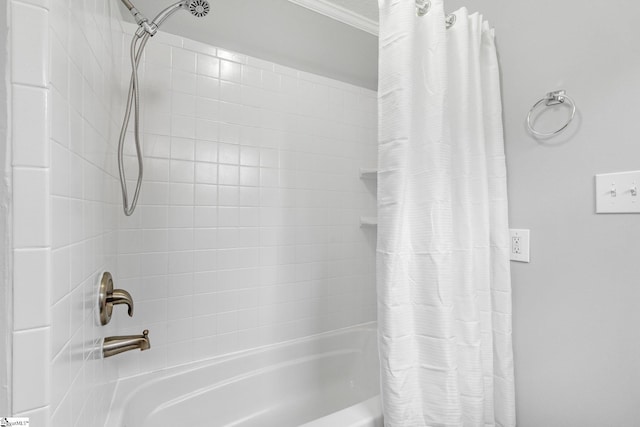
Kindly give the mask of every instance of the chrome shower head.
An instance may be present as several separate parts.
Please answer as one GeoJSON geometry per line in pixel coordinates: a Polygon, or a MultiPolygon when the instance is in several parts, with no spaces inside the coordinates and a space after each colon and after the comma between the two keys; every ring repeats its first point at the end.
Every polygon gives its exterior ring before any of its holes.
{"type": "Polygon", "coordinates": [[[186,7],[190,12],[193,15],[197,17],[202,17],[206,16],[209,12],[210,8],[209,2],[205,0],[190,0],[186,2],[186,7]]]}
{"type": "Polygon", "coordinates": [[[152,22],[156,29],[170,16],[178,10],[188,10],[193,15],[197,17],[204,17],[210,12],[210,6],[208,0],[182,0],[166,8],[156,16],[152,22]]]}

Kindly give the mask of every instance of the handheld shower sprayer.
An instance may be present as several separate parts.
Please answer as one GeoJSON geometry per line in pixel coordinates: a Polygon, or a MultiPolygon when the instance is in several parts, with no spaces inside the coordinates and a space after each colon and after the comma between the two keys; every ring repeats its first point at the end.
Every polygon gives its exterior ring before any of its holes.
{"type": "Polygon", "coordinates": [[[210,7],[208,0],[183,0],[166,8],[157,15],[153,20],[151,25],[156,29],[170,16],[178,10],[183,9],[190,12],[194,17],[204,17],[209,13],[210,7]]]}
{"type": "Polygon", "coordinates": [[[156,34],[161,24],[174,13],[182,8],[197,17],[204,17],[210,12],[209,2],[205,0],[183,0],[167,7],[158,14],[151,22],[137,10],[130,0],[120,0],[133,16],[139,27],[132,39],[130,51],[130,56],[132,67],[132,71],[123,123],[120,134],[118,148],[118,163],[123,202],[123,209],[126,216],[131,216],[135,210],[139,196],[143,177],[143,163],[139,124],[140,120],[140,94],[137,70],[145,47],[149,38],[156,34]],[[126,177],[124,166],[124,142],[131,117],[132,109],[134,114],[134,137],[138,166],[138,176],[135,191],[131,202],[129,202],[126,177]]]}
{"type": "Polygon", "coordinates": [[[149,33],[152,37],[156,33],[159,26],[171,15],[179,9],[183,9],[187,10],[193,15],[197,17],[204,17],[209,13],[210,7],[208,0],[183,0],[166,8],[155,17],[150,24],[148,20],[133,4],[130,0],[121,0],[122,2],[132,15],[140,27],[139,31],[143,31],[149,33]]]}
{"type": "Polygon", "coordinates": [[[204,0],[193,0],[188,2],[188,9],[194,16],[198,17],[202,17],[206,16],[209,12],[210,7],[208,1],[204,0]]]}

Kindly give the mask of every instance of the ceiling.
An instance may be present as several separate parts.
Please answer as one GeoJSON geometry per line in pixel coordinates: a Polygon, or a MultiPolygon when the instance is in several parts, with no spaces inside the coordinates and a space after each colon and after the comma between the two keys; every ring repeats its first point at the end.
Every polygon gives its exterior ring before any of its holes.
{"type": "Polygon", "coordinates": [[[289,0],[289,1],[347,24],[375,35],[378,35],[378,4],[377,0],[289,0]]]}

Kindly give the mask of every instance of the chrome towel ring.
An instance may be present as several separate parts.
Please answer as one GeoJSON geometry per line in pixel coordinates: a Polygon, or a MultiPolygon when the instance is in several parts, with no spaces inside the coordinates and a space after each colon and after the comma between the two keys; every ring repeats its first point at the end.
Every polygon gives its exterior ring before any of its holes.
{"type": "Polygon", "coordinates": [[[548,137],[556,135],[565,130],[574,119],[576,112],[576,106],[574,100],[567,96],[565,90],[559,90],[548,93],[545,97],[534,104],[527,117],[527,125],[530,132],[535,135],[541,137],[548,137]],[[539,106],[544,103],[546,107],[565,103],[566,101],[571,105],[572,111],[569,119],[562,127],[555,131],[547,133],[537,131],[532,125],[531,120],[532,115],[539,106]]]}

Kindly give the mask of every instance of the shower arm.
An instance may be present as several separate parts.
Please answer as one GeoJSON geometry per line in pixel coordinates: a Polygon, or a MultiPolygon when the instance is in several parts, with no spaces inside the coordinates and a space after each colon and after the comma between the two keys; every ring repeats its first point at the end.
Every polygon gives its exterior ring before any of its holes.
{"type": "Polygon", "coordinates": [[[152,36],[156,34],[160,25],[175,12],[183,8],[186,8],[187,2],[183,0],[169,6],[163,10],[155,17],[150,24],[148,20],[145,16],[140,13],[130,0],[121,0],[133,16],[140,28],[136,32],[136,36],[141,37],[145,32],[152,36]]]}

